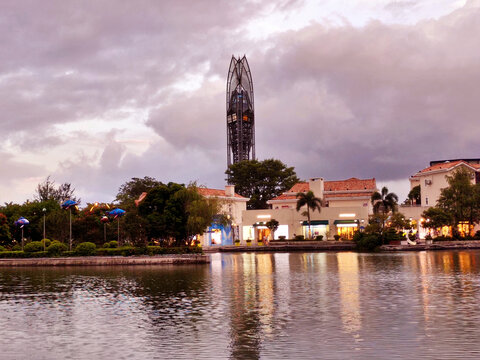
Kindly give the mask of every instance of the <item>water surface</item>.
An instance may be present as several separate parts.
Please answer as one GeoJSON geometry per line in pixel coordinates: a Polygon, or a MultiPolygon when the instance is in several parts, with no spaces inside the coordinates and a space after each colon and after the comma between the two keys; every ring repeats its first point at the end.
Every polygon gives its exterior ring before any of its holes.
{"type": "Polygon", "coordinates": [[[454,358],[479,359],[480,353],[480,251],[450,251],[388,254],[325,253],[213,254],[211,265],[43,268],[0,269],[0,342],[2,359],[30,358],[35,359],[215,359],[236,358],[255,359],[306,358],[339,359],[399,358],[450,359],[454,358]]]}

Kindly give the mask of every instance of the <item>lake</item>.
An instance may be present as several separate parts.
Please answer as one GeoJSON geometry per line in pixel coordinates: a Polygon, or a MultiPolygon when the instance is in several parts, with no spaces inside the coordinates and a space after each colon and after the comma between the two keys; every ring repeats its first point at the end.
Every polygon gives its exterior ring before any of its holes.
{"type": "Polygon", "coordinates": [[[411,252],[388,254],[326,253],[267,253],[213,254],[210,265],[161,266],[38,268],[0,268],[0,331],[1,359],[260,359],[374,359],[454,359],[479,359],[480,353],[480,251],[443,251],[439,252],[411,252]]]}

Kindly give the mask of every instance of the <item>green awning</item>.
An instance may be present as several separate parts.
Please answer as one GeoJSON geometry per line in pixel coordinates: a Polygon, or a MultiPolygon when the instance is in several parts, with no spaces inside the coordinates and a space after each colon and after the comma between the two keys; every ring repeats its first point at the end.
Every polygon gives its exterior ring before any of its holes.
{"type": "Polygon", "coordinates": [[[358,220],[335,220],[334,223],[335,225],[340,224],[358,224],[358,220]]]}
{"type": "MultiPolygon", "coordinates": [[[[311,225],[328,225],[328,220],[313,220],[312,222],[311,220],[311,225]]],[[[304,226],[308,226],[308,221],[303,221],[302,225],[304,226]]]]}

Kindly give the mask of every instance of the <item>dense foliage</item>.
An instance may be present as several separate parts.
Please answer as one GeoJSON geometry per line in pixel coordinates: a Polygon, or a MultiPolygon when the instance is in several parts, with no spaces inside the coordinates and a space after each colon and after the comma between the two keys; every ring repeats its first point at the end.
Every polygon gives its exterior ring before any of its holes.
{"type": "MultiPolygon", "coordinates": [[[[120,239],[122,245],[127,244],[136,248],[146,248],[150,242],[167,246],[191,244],[194,235],[202,234],[212,222],[219,209],[219,201],[207,199],[200,194],[195,184],[187,186],[174,183],[164,184],[150,177],[144,178],[133,178],[121,186],[116,198],[117,203],[88,204],[82,209],[71,208],[73,243],[76,253],[92,253],[94,248],[102,248],[103,244],[108,244],[108,248],[117,249],[116,239],[120,239]],[[107,216],[109,211],[116,207],[126,210],[126,215],[121,217],[107,216]],[[143,202],[136,201],[142,193],[148,193],[143,202]],[[89,242],[93,245],[84,245],[89,242]]],[[[20,249],[22,229],[26,248],[31,254],[46,250],[49,255],[58,256],[65,253],[64,244],[68,243],[69,235],[70,211],[61,210],[59,202],[67,196],[75,200],[74,191],[70,184],[63,184],[59,187],[55,186],[53,181],[48,178],[38,185],[36,199],[32,201],[28,200],[22,204],[7,203],[0,207],[0,244],[9,250],[20,249]],[[15,226],[15,221],[22,216],[31,222],[22,228],[15,226]],[[42,241],[44,228],[48,237],[55,241],[46,240],[45,247],[42,241]]]]}
{"type": "Polygon", "coordinates": [[[279,160],[273,159],[267,159],[262,161],[254,160],[246,160],[230,165],[226,172],[229,183],[235,185],[235,191],[239,194],[250,199],[247,205],[247,209],[264,209],[268,208],[267,201],[281,194],[290,188],[299,181],[293,167],[288,167],[279,160]]]}

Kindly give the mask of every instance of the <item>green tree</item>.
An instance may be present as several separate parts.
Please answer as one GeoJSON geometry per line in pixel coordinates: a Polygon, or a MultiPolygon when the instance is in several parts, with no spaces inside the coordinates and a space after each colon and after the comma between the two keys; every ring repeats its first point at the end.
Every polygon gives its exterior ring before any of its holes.
{"type": "Polygon", "coordinates": [[[247,209],[264,209],[268,208],[267,201],[281,194],[290,188],[299,181],[293,167],[288,167],[279,160],[273,159],[267,159],[262,161],[254,160],[246,160],[230,165],[226,172],[229,183],[233,184],[237,193],[250,199],[247,205],[247,209]]]}
{"type": "Polygon", "coordinates": [[[4,246],[5,245],[10,245],[11,243],[12,238],[8,224],[8,221],[6,216],[2,213],[0,213],[0,245],[4,246]]]}
{"type": "Polygon", "coordinates": [[[436,230],[444,226],[451,226],[455,224],[455,221],[451,213],[446,210],[439,207],[431,207],[426,210],[422,213],[422,217],[426,219],[422,227],[436,230]]]}
{"type": "Polygon", "coordinates": [[[275,219],[271,219],[266,223],[266,227],[270,230],[271,239],[274,240],[274,234],[276,230],[277,230],[279,226],[279,222],[275,219]]]}
{"type": "Polygon", "coordinates": [[[126,211],[126,215],[122,219],[122,231],[127,241],[137,246],[145,246],[148,242],[147,232],[148,222],[146,218],[142,216],[140,216],[138,207],[135,202],[143,192],[147,193],[156,187],[162,185],[162,183],[154,178],[147,176],[143,178],[137,178],[135,177],[120,186],[116,198],[119,206],[126,211]]]}
{"type": "Polygon", "coordinates": [[[72,187],[71,183],[64,183],[55,188],[55,182],[48,176],[45,181],[37,185],[35,200],[40,202],[44,202],[52,200],[58,202],[56,203],[61,203],[69,199],[76,201],[78,203],[80,203],[80,199],[75,197],[75,188],[72,187]]]}
{"type": "Polygon", "coordinates": [[[448,213],[453,218],[453,225],[456,225],[460,222],[468,222],[472,225],[480,222],[480,184],[472,184],[471,180],[473,172],[463,168],[458,170],[451,175],[446,177],[449,186],[441,190],[440,196],[437,202],[437,205],[448,213]]]}
{"type": "Polygon", "coordinates": [[[162,183],[154,178],[147,176],[146,175],[143,179],[134,177],[129,181],[120,186],[116,197],[116,201],[123,205],[123,204],[128,203],[132,203],[144,192],[148,192],[152,189],[158,186],[162,185],[162,183]]]}
{"type": "Polygon", "coordinates": [[[405,218],[404,214],[400,213],[401,212],[396,212],[391,215],[389,219],[389,227],[394,229],[398,231],[407,230],[411,229],[410,221],[409,220],[405,218]]]}
{"type": "Polygon", "coordinates": [[[303,214],[307,216],[309,229],[309,237],[311,237],[311,224],[310,209],[313,213],[316,210],[321,211],[322,201],[320,198],[316,197],[312,191],[306,192],[300,192],[296,194],[297,199],[296,210],[299,211],[303,206],[307,206],[307,211],[303,214]]]}
{"type": "Polygon", "coordinates": [[[419,184],[411,189],[407,197],[408,202],[412,205],[420,205],[421,203],[421,188],[419,184]]]}
{"type": "Polygon", "coordinates": [[[139,214],[145,217],[148,223],[147,228],[147,235],[149,239],[157,239],[165,243],[174,243],[177,245],[187,244],[191,243],[193,236],[197,234],[202,234],[205,230],[214,220],[214,215],[218,213],[218,203],[213,200],[208,200],[198,193],[196,185],[192,184],[187,187],[181,184],[170,183],[158,186],[151,190],[143,201],[139,204],[139,214]]]}
{"type": "Polygon", "coordinates": [[[371,202],[373,206],[373,210],[375,215],[382,214],[382,233],[385,226],[385,221],[387,218],[387,214],[391,211],[393,214],[396,210],[398,201],[398,196],[394,193],[389,193],[387,187],[383,187],[380,192],[377,191],[372,194],[371,198],[371,202]]]}

